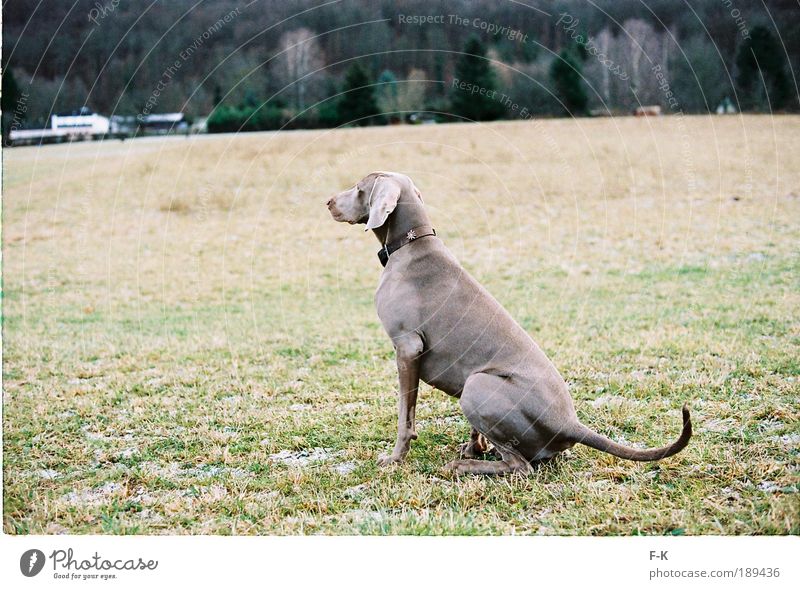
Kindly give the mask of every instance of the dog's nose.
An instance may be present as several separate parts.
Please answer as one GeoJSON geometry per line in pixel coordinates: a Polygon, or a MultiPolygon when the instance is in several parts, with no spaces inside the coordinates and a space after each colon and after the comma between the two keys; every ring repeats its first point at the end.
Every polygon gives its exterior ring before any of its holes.
{"type": "Polygon", "coordinates": [[[327,202],[326,204],[328,208],[330,208],[334,201],[334,199],[332,196],[327,202]]]}

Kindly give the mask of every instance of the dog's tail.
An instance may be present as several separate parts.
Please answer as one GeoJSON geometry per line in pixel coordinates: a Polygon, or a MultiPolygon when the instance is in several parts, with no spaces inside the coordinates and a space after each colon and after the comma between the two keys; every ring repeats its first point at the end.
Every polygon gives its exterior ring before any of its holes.
{"type": "Polygon", "coordinates": [[[582,424],[578,424],[578,428],[575,436],[575,441],[621,458],[637,461],[656,461],[676,454],[686,447],[692,435],[692,426],[688,406],[684,405],[682,409],[683,421],[683,428],[680,436],[673,444],[661,448],[645,449],[636,449],[617,443],[602,435],[593,431],[582,424]]]}

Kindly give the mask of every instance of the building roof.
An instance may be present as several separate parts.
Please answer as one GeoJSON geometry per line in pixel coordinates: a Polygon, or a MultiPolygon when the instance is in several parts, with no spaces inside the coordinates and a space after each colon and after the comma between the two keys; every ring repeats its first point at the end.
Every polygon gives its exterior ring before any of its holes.
{"type": "Polygon", "coordinates": [[[161,123],[177,123],[184,120],[184,115],[181,111],[176,113],[167,113],[157,114],[141,115],[136,118],[143,124],[161,123]]]}

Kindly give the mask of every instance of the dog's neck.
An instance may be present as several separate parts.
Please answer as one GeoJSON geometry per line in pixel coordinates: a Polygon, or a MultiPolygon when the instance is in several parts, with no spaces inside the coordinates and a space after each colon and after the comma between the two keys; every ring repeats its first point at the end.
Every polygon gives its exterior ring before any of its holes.
{"type": "Polygon", "coordinates": [[[412,229],[425,225],[430,225],[430,220],[422,202],[416,195],[410,195],[403,191],[394,210],[382,226],[372,229],[375,235],[381,244],[387,244],[404,236],[412,229]]]}

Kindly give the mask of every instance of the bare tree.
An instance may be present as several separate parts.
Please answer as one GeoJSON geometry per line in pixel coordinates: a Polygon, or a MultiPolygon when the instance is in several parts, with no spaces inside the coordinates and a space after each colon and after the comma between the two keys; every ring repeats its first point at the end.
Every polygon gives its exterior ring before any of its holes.
{"type": "Polygon", "coordinates": [[[601,74],[601,94],[607,106],[610,102],[611,95],[610,88],[611,88],[610,79],[611,74],[609,65],[611,57],[610,51],[613,38],[607,27],[598,34],[596,40],[601,57],[605,63],[601,64],[600,70],[601,74]]]}
{"type": "Polygon", "coordinates": [[[281,52],[278,62],[279,74],[286,85],[293,84],[294,106],[299,110],[305,110],[307,92],[310,82],[308,74],[320,68],[324,63],[323,55],[318,42],[314,37],[314,33],[307,28],[301,28],[286,33],[281,37],[279,47],[281,52]]]}
{"type": "Polygon", "coordinates": [[[406,79],[405,83],[399,84],[397,100],[399,111],[409,111],[420,110],[424,109],[426,85],[425,81],[427,77],[425,72],[419,69],[412,69],[406,79]]]}
{"type": "Polygon", "coordinates": [[[654,103],[658,104],[663,103],[664,96],[652,71],[653,67],[658,67],[660,72],[666,76],[667,63],[663,62],[665,53],[664,46],[667,42],[663,33],[656,32],[651,25],[640,19],[637,18],[626,20],[623,25],[627,43],[624,59],[630,69],[631,86],[641,102],[647,104],[654,103]]]}

